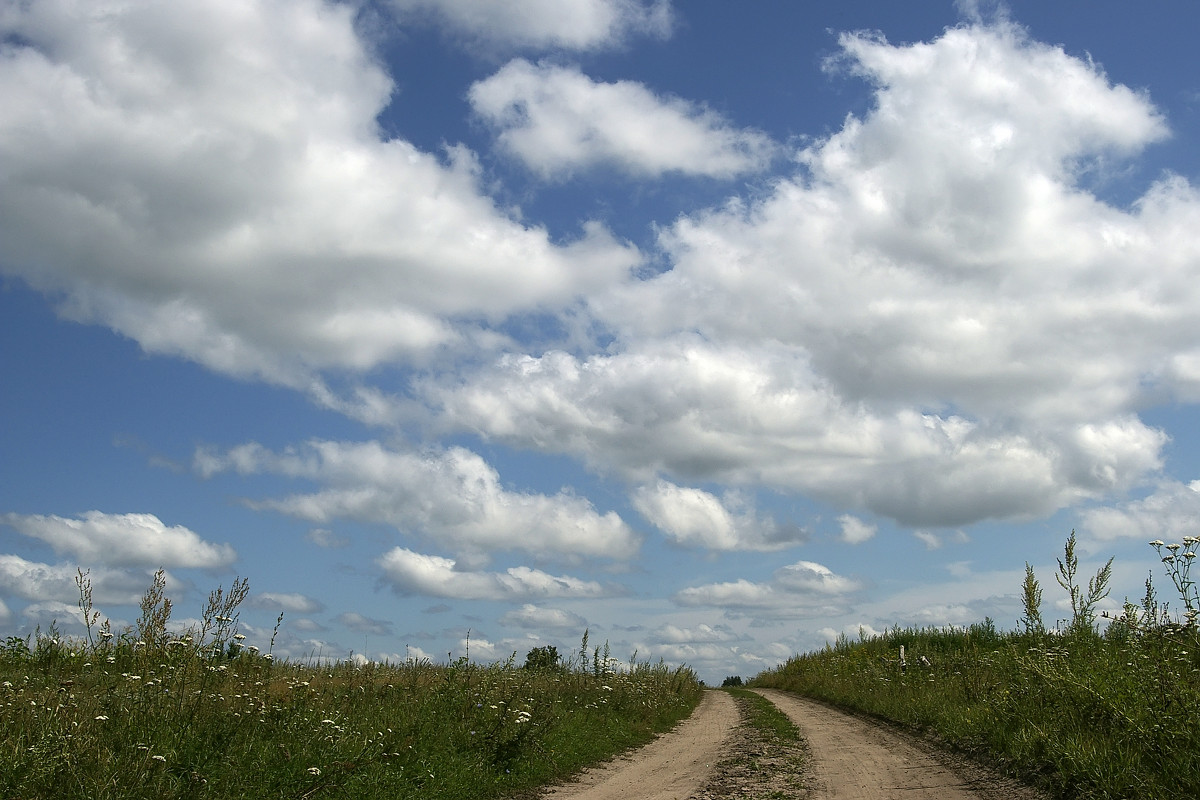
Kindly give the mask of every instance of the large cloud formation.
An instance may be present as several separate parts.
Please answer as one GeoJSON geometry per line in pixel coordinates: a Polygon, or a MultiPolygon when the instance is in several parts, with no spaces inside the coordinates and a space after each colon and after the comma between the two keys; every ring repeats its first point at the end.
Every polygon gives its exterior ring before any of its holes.
{"type": "Polygon", "coordinates": [[[1165,122],[1146,96],[1110,82],[1097,66],[1029,39],[1019,27],[1003,22],[954,28],[933,42],[899,46],[874,36],[845,35],[831,68],[863,78],[875,89],[872,110],[797,153],[798,171],[755,200],[732,199],[724,206],[681,218],[659,236],[669,270],[589,296],[589,309],[609,338],[603,351],[509,354],[473,377],[426,388],[429,401],[452,424],[522,447],[570,453],[646,486],[633,495],[643,503],[659,479],[772,486],[918,526],[956,526],[990,518],[1028,518],[1128,489],[1159,469],[1165,436],[1138,418],[1140,407],[1165,396],[1192,400],[1200,394],[1193,320],[1200,311],[1200,199],[1186,180],[1166,174],[1128,208],[1107,202],[1094,191],[1112,165],[1169,135],[1165,122]]]}
{"type": "Polygon", "coordinates": [[[0,128],[0,254],[4,267],[40,290],[63,296],[63,312],[78,320],[107,324],[152,351],[185,356],[221,372],[261,378],[313,392],[331,404],[317,377],[325,369],[365,370],[386,363],[421,361],[438,352],[493,347],[504,338],[488,331],[512,314],[566,302],[618,279],[639,257],[596,224],[586,223],[580,239],[552,244],[545,230],[516,222],[479,189],[473,153],[452,145],[441,159],[401,139],[383,139],[375,119],[389,102],[393,82],[354,30],[354,5],[305,0],[212,0],[189,4],[47,2],[5,5],[0,21],[0,90],[6,101],[0,128]]]}

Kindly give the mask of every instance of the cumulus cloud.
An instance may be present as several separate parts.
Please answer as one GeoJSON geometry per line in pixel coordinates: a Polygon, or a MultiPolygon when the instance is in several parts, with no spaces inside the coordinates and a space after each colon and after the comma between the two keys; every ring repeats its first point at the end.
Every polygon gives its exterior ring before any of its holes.
{"type": "Polygon", "coordinates": [[[424,360],[437,351],[496,346],[504,338],[487,331],[514,313],[561,303],[620,278],[640,256],[592,223],[574,243],[552,244],[545,230],[516,223],[478,188],[473,154],[453,145],[442,159],[399,139],[383,140],[376,122],[394,86],[354,30],[354,4],[301,0],[205,0],[178,7],[142,2],[106,6],[51,0],[8,7],[1,21],[0,90],[6,99],[0,134],[0,264],[38,289],[63,298],[62,312],[73,319],[109,325],[150,351],[187,357],[218,371],[283,383],[337,406],[318,374],[325,369],[367,370],[382,364],[424,360]]]}
{"type": "Polygon", "coordinates": [[[942,533],[926,530],[917,530],[913,532],[913,536],[921,542],[927,550],[934,550],[939,549],[948,543],[964,543],[970,540],[965,532],[960,530],[950,533],[942,533]]]}
{"type": "Polygon", "coordinates": [[[195,456],[195,470],[206,476],[229,469],[245,474],[264,472],[316,481],[326,486],[317,492],[256,502],[257,507],[273,509],[320,524],[335,518],[390,524],[405,532],[415,529],[444,546],[477,558],[500,548],[570,559],[585,556],[628,558],[638,549],[638,538],[615,512],[599,513],[589,501],[565,491],[554,496],[513,492],[502,487],[498,473],[478,455],[462,447],[416,451],[392,450],[377,442],[356,443],[315,441],[277,453],[252,443],[223,452],[202,448],[195,456]]]}
{"type": "Polygon", "coordinates": [[[568,453],[640,483],[705,481],[797,492],[916,527],[955,527],[986,519],[1028,519],[1128,490],[1161,468],[1165,435],[1137,417],[1150,398],[1200,396],[1193,320],[1200,311],[1200,195],[1183,179],[1167,175],[1127,209],[1106,202],[1087,189],[1088,178],[1169,135],[1165,122],[1146,96],[1112,83],[1095,65],[1029,39],[1021,29],[1003,22],[955,28],[933,42],[896,46],[874,36],[844,35],[834,69],[866,79],[874,88],[874,107],[799,153],[799,170],[760,196],[682,217],[659,237],[669,270],[588,296],[588,309],[610,337],[603,350],[505,356],[467,379],[428,388],[427,399],[452,424],[523,447],[568,453]]]}
{"type": "Polygon", "coordinates": [[[1020,430],[982,421],[894,406],[881,410],[842,398],[810,365],[805,354],[776,345],[722,345],[683,336],[631,347],[623,353],[582,358],[562,352],[504,358],[469,384],[430,390],[430,398],[453,423],[518,446],[575,454],[602,470],[619,470],[635,481],[663,474],[689,479],[766,486],[807,493],[846,507],[862,507],[909,525],[958,525],[982,519],[1045,513],[1079,499],[1119,487],[1158,465],[1162,434],[1129,417],[1057,431],[1020,430]]]}
{"type": "Polygon", "coordinates": [[[492,600],[522,600],[534,598],[594,598],[613,595],[613,589],[592,581],[587,581],[569,576],[556,576],[524,566],[510,568],[502,572],[460,571],[453,559],[417,553],[398,546],[384,554],[377,561],[387,582],[400,594],[419,594],[437,597],[492,600]]]}
{"type": "Polygon", "coordinates": [[[388,636],[392,635],[392,623],[385,620],[379,620],[366,617],[356,612],[346,612],[336,616],[335,621],[352,631],[371,635],[388,636]]]}
{"type": "Polygon", "coordinates": [[[852,515],[846,514],[838,518],[840,529],[840,539],[849,544],[860,544],[873,538],[877,532],[877,526],[866,522],[852,515]]]}
{"type": "Polygon", "coordinates": [[[658,96],[642,84],[630,81],[607,83],[595,82],[578,69],[517,59],[492,76],[471,86],[468,96],[475,113],[498,131],[498,144],[544,178],[569,176],[575,170],[607,165],[634,175],[653,177],[669,172],[723,178],[765,169],[777,149],[771,139],[761,132],[735,128],[711,110],[678,98],[658,96]]]}
{"type": "Polygon", "coordinates": [[[248,605],[265,610],[280,611],[305,614],[317,613],[325,608],[319,601],[300,593],[264,592],[252,595],[248,601],[248,605]]]}
{"type": "Polygon", "coordinates": [[[670,33],[672,18],[669,0],[646,2],[639,0],[509,0],[499,3],[488,0],[388,0],[401,20],[430,18],[472,41],[508,48],[559,48],[575,50],[593,50],[617,46],[634,33],[665,38],[670,33]]]}
{"type": "MultiPolygon", "coordinates": [[[[0,594],[34,601],[78,603],[79,591],[76,581],[79,567],[73,564],[49,564],[27,560],[17,555],[0,554],[0,594]]],[[[101,567],[84,570],[92,586],[94,603],[109,605],[136,605],[151,582],[151,573],[134,570],[122,570],[101,567]]],[[[180,588],[172,575],[166,574],[168,590],[180,588]]]]}
{"type": "Polygon", "coordinates": [[[685,606],[709,606],[738,611],[748,611],[760,616],[807,616],[819,611],[826,613],[838,610],[844,601],[844,596],[858,590],[858,581],[833,573],[829,568],[814,562],[800,561],[776,570],[767,582],[756,582],[743,579],[735,581],[709,584],[683,589],[674,596],[675,603],[685,606]]]}
{"type": "Polygon", "coordinates": [[[660,479],[655,485],[639,487],[632,496],[633,505],[644,517],[677,543],[704,547],[716,550],[775,550],[801,543],[807,538],[806,532],[797,526],[776,523],[771,517],[760,517],[744,498],[735,493],[729,494],[723,499],[703,490],[678,486],[660,479]]]}
{"type": "Polygon", "coordinates": [[[1080,513],[1083,529],[1100,540],[1131,538],[1148,541],[1157,539],[1178,542],[1185,536],[1197,536],[1197,521],[1200,517],[1200,480],[1185,484],[1175,481],[1162,481],[1148,496],[1111,506],[1082,509],[1080,513]]]}
{"type": "Polygon", "coordinates": [[[687,643],[704,643],[725,642],[737,639],[737,635],[722,627],[713,627],[703,623],[693,628],[682,628],[673,624],[666,624],[654,630],[653,634],[659,642],[676,644],[687,643]]]}
{"type": "Polygon", "coordinates": [[[499,620],[503,625],[534,630],[566,630],[581,631],[587,627],[586,619],[577,614],[561,609],[542,607],[527,602],[519,609],[511,610],[502,615],[499,620]]]}
{"type": "Polygon", "coordinates": [[[350,539],[345,536],[339,535],[327,529],[321,528],[314,528],[307,533],[305,537],[306,539],[319,547],[326,548],[342,548],[347,547],[350,543],[350,539]]]}
{"type": "Polygon", "coordinates": [[[60,555],[67,554],[84,565],[217,568],[228,566],[237,559],[236,551],[228,544],[217,545],[205,541],[197,534],[183,526],[167,526],[152,514],[109,514],[98,511],[89,511],[80,519],[65,518],[54,515],[21,515],[11,513],[0,515],[0,522],[12,527],[24,535],[44,541],[60,555]]]}

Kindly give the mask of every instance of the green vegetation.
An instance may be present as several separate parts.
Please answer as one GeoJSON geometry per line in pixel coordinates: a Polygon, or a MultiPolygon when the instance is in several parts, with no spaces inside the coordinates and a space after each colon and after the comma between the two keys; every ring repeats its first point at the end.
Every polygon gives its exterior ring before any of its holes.
{"type": "Polygon", "coordinates": [[[1073,616],[1056,630],[1047,630],[1041,620],[1041,587],[1028,565],[1023,590],[1025,612],[1019,631],[999,632],[991,620],[962,629],[896,629],[852,643],[844,637],[820,652],[799,656],[751,681],[748,685],[785,689],[869,713],[931,733],[948,744],[990,760],[1064,798],[1200,798],[1200,599],[1189,572],[1200,538],[1185,537],[1182,544],[1153,543],[1182,602],[1182,612],[1173,616],[1159,599],[1150,577],[1140,606],[1126,601],[1122,615],[1110,619],[1105,632],[1099,632],[1094,609],[1108,591],[1111,560],[1084,586],[1079,576],[1073,532],[1058,563],[1057,581],[1070,596],[1073,616]]]}
{"type": "Polygon", "coordinates": [[[744,723],[755,730],[758,735],[772,745],[779,746],[801,742],[802,738],[795,724],[769,700],[750,690],[730,687],[727,691],[742,702],[741,707],[745,716],[744,723]]]}
{"type": "Polygon", "coordinates": [[[535,651],[524,669],[510,663],[483,667],[461,658],[445,666],[417,660],[398,664],[295,664],[241,646],[236,607],[246,595],[246,581],[235,581],[232,591],[214,591],[199,626],[184,633],[169,633],[170,606],[161,572],[142,601],[142,616],[134,628],[115,635],[91,608],[91,582],[80,572],[80,604],[88,631],[85,639],[64,640],[54,628],[26,639],[11,637],[0,648],[0,797],[108,798],[379,797],[487,798],[521,793],[645,741],[690,714],[703,690],[692,670],[632,661],[620,670],[598,648],[589,660],[585,641],[578,661],[562,663],[553,647],[535,651]]]}

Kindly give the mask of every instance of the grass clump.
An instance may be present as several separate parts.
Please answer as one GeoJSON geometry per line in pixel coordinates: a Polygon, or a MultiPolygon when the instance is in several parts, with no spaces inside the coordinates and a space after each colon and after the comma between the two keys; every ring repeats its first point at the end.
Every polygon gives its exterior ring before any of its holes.
{"type": "Polygon", "coordinates": [[[143,615],[135,627],[116,635],[93,614],[86,572],[79,579],[87,637],[75,640],[62,638],[54,628],[27,638],[9,637],[0,648],[0,797],[95,798],[387,797],[488,798],[526,791],[645,741],[688,715],[698,702],[702,687],[691,669],[633,662],[616,671],[611,663],[539,664],[539,669],[474,664],[463,658],[445,665],[413,660],[395,664],[292,664],[241,645],[236,607],[247,594],[244,580],[212,594],[201,624],[185,632],[169,633],[170,602],[162,592],[161,573],[143,599],[143,615]]]}
{"type": "Polygon", "coordinates": [[[1140,606],[1126,601],[1123,613],[1099,632],[1094,606],[1106,594],[1111,560],[1084,586],[1079,576],[1072,535],[1059,562],[1058,582],[1071,595],[1073,618],[1055,630],[1046,630],[1041,619],[1041,588],[1028,565],[1023,590],[1026,608],[1020,631],[1000,632],[991,620],[962,629],[898,628],[853,642],[843,636],[822,651],[799,656],[755,678],[749,685],[786,689],[882,717],[932,733],[949,744],[1002,765],[1013,774],[1046,787],[1062,798],[1157,798],[1187,800],[1200,796],[1200,639],[1196,586],[1188,575],[1200,538],[1186,536],[1182,544],[1150,543],[1156,547],[1183,602],[1183,614],[1174,618],[1159,601],[1150,578],[1140,606]]]}

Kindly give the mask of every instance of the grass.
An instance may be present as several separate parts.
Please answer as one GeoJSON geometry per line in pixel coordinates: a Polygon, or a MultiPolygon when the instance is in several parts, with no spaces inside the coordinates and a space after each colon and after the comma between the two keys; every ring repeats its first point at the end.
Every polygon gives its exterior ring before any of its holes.
{"type": "MultiPolygon", "coordinates": [[[[233,592],[217,594],[198,630],[168,634],[169,602],[151,587],[137,628],[114,636],[92,616],[86,640],[66,640],[52,630],[26,639],[10,638],[0,649],[0,798],[316,798],[489,798],[522,793],[643,742],[687,716],[698,703],[702,687],[690,669],[634,662],[615,672],[607,659],[571,663],[543,659],[530,670],[513,664],[477,665],[464,658],[443,666],[417,660],[398,664],[291,664],[241,647],[236,628],[237,583],[233,592]]],[[[91,614],[86,576],[81,573],[81,609],[91,614]]]]}
{"type": "Polygon", "coordinates": [[[1141,607],[1126,602],[1124,614],[1099,633],[1094,616],[1095,603],[1104,596],[1110,563],[1084,588],[1076,573],[1073,534],[1060,561],[1059,582],[1071,595],[1074,617],[1056,630],[1041,626],[1040,589],[1030,569],[1026,579],[1026,613],[1021,631],[1000,632],[990,620],[963,629],[899,628],[854,642],[843,638],[819,652],[798,656],[752,680],[749,685],[785,689],[872,714],[928,732],[952,746],[984,758],[1062,798],[1155,798],[1187,800],[1200,796],[1200,631],[1196,626],[1197,589],[1186,573],[1200,540],[1188,536],[1180,546],[1156,542],[1169,577],[1183,600],[1183,613],[1175,619],[1158,603],[1151,579],[1141,607]]]}

